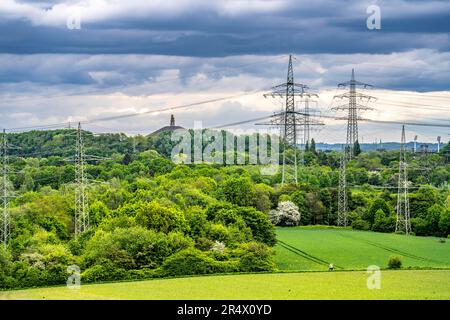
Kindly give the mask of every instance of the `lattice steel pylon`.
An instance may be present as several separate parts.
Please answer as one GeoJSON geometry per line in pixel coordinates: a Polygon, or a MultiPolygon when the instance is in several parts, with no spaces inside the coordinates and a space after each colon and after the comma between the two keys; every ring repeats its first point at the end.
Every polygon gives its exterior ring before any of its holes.
{"type": "Polygon", "coordinates": [[[8,166],[8,145],[7,138],[5,130],[3,130],[2,139],[2,145],[1,149],[2,157],[2,181],[1,186],[2,208],[2,213],[0,219],[0,238],[2,243],[7,247],[10,237],[10,224],[9,201],[10,197],[8,190],[9,179],[8,178],[9,171],[8,166]]]}
{"type": "Polygon", "coordinates": [[[364,88],[371,87],[371,85],[357,81],[355,80],[355,76],[354,69],[352,69],[351,80],[343,83],[338,84],[338,87],[349,87],[349,91],[339,95],[335,95],[332,99],[348,99],[348,104],[344,104],[331,108],[334,110],[343,110],[348,111],[347,117],[341,117],[336,119],[343,119],[347,120],[347,128],[346,145],[345,152],[349,159],[354,155],[354,145],[357,140],[358,142],[358,111],[365,110],[372,110],[372,108],[357,102],[357,100],[364,101],[368,102],[372,100],[376,100],[376,98],[356,91],[356,86],[361,86],[364,88]]]}
{"type": "Polygon", "coordinates": [[[406,146],[405,129],[403,124],[402,128],[402,132],[400,152],[399,161],[399,170],[398,187],[397,208],[396,207],[397,214],[397,218],[395,230],[397,232],[403,232],[407,235],[411,233],[410,214],[408,188],[407,164],[406,153],[406,146]]]}
{"type": "MultiPolygon", "coordinates": [[[[265,125],[280,126],[282,139],[282,184],[289,183],[293,183],[297,184],[298,180],[298,161],[297,157],[298,147],[298,127],[303,126],[305,122],[302,118],[303,114],[296,111],[295,102],[295,97],[307,98],[318,97],[317,94],[307,92],[308,87],[303,84],[295,83],[292,62],[292,54],[289,58],[287,77],[286,83],[275,86],[271,92],[263,95],[265,96],[278,97],[285,98],[285,107],[283,111],[273,115],[270,123],[262,123],[259,125],[265,125]]],[[[317,124],[308,119],[308,125],[317,124]]],[[[318,126],[323,124],[317,122],[318,126]]]]}
{"type": "Polygon", "coordinates": [[[75,214],[74,221],[75,231],[75,235],[78,236],[89,228],[89,215],[86,188],[85,165],[85,159],[84,148],[81,125],[80,122],[78,125],[76,141],[75,168],[75,214]]]}
{"type": "Polygon", "coordinates": [[[347,183],[346,168],[347,156],[346,151],[347,150],[343,149],[340,161],[339,179],[338,200],[338,208],[337,225],[342,226],[347,226],[348,220],[348,204],[347,183]]]}
{"type": "Polygon", "coordinates": [[[303,142],[305,145],[309,143],[310,141],[310,115],[309,100],[307,97],[304,102],[305,107],[304,108],[304,113],[305,113],[304,118],[303,131],[304,129],[303,136],[303,142]]]}

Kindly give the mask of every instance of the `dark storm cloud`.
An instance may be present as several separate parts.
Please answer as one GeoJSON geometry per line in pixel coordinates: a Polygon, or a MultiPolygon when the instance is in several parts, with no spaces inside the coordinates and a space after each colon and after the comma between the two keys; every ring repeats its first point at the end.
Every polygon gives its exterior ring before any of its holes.
{"type": "MultiPolygon", "coordinates": [[[[283,1],[285,5],[272,10],[242,9],[238,8],[231,14],[213,6],[197,6],[191,10],[187,5],[176,12],[140,14],[136,11],[99,18],[92,12],[84,19],[81,14],[82,30],[68,30],[65,25],[64,14],[57,19],[48,21],[38,15],[40,11],[21,16],[18,14],[12,18],[2,19],[0,26],[0,53],[85,53],[89,54],[110,53],[136,53],[209,57],[246,54],[313,53],[385,53],[397,51],[404,51],[416,48],[428,48],[444,51],[450,50],[449,30],[450,6],[442,2],[393,1],[389,2],[380,1],[382,24],[382,30],[371,31],[366,28],[366,8],[372,2],[350,1],[329,1],[307,2],[283,1]]],[[[56,1],[41,1],[40,4],[51,8],[56,1]]],[[[34,2],[21,1],[29,5],[34,2]]]]}
{"type": "MultiPolygon", "coordinates": [[[[8,128],[80,120],[105,115],[113,115],[189,103],[268,87],[285,81],[288,53],[294,53],[295,81],[308,84],[314,92],[334,92],[337,83],[349,80],[351,68],[356,68],[357,79],[382,88],[422,91],[449,91],[450,75],[449,2],[445,1],[333,1],[329,0],[305,1],[284,0],[276,1],[253,0],[213,1],[199,0],[153,1],[53,0],[0,0],[0,114],[3,126],[8,128]],[[366,28],[367,6],[375,2],[381,7],[382,29],[371,31],[366,28]],[[87,3],[81,16],[81,30],[68,30],[65,20],[72,12],[68,4],[87,3]]],[[[201,108],[177,111],[177,122],[189,127],[194,120],[204,120],[206,125],[216,125],[270,113],[279,108],[259,95],[238,101],[209,105],[201,108]]],[[[103,130],[121,130],[129,132],[147,132],[166,124],[169,115],[165,113],[130,122],[105,123],[103,130]]],[[[391,119],[406,119],[412,114],[399,108],[387,116],[390,106],[382,106],[378,115],[391,119]]],[[[422,114],[423,119],[436,118],[436,114],[422,114]]],[[[383,137],[383,130],[378,130],[376,137],[383,137]]]]}

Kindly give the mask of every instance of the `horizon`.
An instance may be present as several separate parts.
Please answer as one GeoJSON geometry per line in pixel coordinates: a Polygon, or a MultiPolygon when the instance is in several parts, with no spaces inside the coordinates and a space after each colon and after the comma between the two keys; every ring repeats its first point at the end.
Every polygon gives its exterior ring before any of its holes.
{"type": "MultiPolygon", "coordinates": [[[[177,124],[187,127],[200,120],[209,126],[261,117],[279,111],[281,101],[262,97],[274,86],[285,81],[289,54],[293,54],[294,81],[309,85],[311,91],[320,94],[315,108],[321,115],[334,117],[340,114],[330,110],[338,104],[332,97],[341,92],[336,85],[349,79],[354,68],[356,79],[375,86],[361,91],[379,99],[368,106],[375,108],[362,113],[361,117],[379,121],[418,122],[431,125],[440,124],[449,127],[407,126],[407,137],[418,135],[421,140],[432,142],[439,134],[447,140],[450,126],[450,40],[448,22],[450,18],[450,3],[443,1],[422,2],[410,1],[378,1],[382,19],[379,28],[369,29],[369,2],[351,1],[344,7],[330,0],[320,4],[287,0],[217,1],[213,3],[197,0],[166,2],[150,2],[138,0],[119,2],[68,0],[4,0],[0,5],[0,99],[1,127],[8,129],[86,121],[100,117],[112,120],[87,124],[86,129],[95,132],[122,131],[128,134],[145,133],[164,126],[171,111],[167,110],[120,121],[113,118],[132,113],[144,113],[208,100],[212,102],[177,110],[177,124]]],[[[400,140],[401,126],[395,123],[362,123],[359,134],[365,139],[400,140]]],[[[325,128],[312,134],[315,139],[337,143],[345,139],[345,122],[324,118],[325,128]]],[[[250,122],[239,126],[241,130],[256,129],[250,122]]]]}

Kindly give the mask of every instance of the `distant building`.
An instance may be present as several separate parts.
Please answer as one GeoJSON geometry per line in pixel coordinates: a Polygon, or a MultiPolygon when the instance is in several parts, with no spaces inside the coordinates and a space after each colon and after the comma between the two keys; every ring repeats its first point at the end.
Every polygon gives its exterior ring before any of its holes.
{"type": "Polygon", "coordinates": [[[170,118],[170,124],[159,129],[150,134],[150,136],[154,136],[164,132],[172,132],[178,129],[184,129],[183,127],[175,125],[175,119],[173,113],[170,118]]]}

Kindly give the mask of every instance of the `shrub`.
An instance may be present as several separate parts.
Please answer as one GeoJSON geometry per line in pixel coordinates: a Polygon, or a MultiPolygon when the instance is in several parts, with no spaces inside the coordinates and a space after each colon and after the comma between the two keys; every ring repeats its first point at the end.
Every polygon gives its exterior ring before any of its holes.
{"type": "Polygon", "coordinates": [[[241,246],[242,253],[240,257],[239,266],[239,270],[246,272],[267,271],[271,271],[275,270],[275,265],[274,254],[273,250],[269,247],[265,245],[260,243],[252,242],[253,243],[248,243],[241,246]]]}
{"type": "Polygon", "coordinates": [[[10,254],[4,246],[0,244],[0,277],[9,273],[11,266],[11,256],[10,254]]]}
{"type": "Polygon", "coordinates": [[[195,248],[196,248],[203,251],[209,251],[214,246],[215,242],[207,238],[202,237],[197,239],[195,244],[195,248]]]}
{"type": "Polygon", "coordinates": [[[353,221],[351,225],[353,229],[360,230],[369,230],[370,228],[370,224],[366,221],[362,219],[357,219],[353,221]]]}
{"type": "Polygon", "coordinates": [[[82,281],[89,282],[109,281],[114,280],[122,280],[126,273],[126,270],[122,268],[119,268],[110,263],[106,263],[108,264],[98,265],[92,266],[82,273],[81,277],[82,281]]]}
{"type": "Polygon", "coordinates": [[[187,248],[193,245],[192,239],[184,236],[180,233],[171,233],[167,234],[155,232],[154,230],[147,230],[141,227],[134,227],[130,228],[118,228],[111,232],[107,232],[100,230],[89,240],[86,246],[85,259],[86,266],[92,266],[98,264],[110,263],[118,267],[129,270],[130,269],[153,268],[158,267],[165,258],[180,250],[187,248]]]}
{"type": "Polygon", "coordinates": [[[400,269],[402,265],[402,261],[400,257],[396,256],[391,256],[388,261],[388,268],[391,269],[400,269]]]}
{"type": "Polygon", "coordinates": [[[221,224],[211,224],[208,229],[207,232],[208,238],[209,238],[216,241],[226,242],[229,240],[230,236],[229,231],[227,227],[221,224]]]}
{"type": "Polygon", "coordinates": [[[205,237],[206,233],[207,218],[205,212],[202,208],[194,206],[189,208],[185,211],[185,218],[187,222],[189,231],[188,232],[189,236],[190,236],[194,239],[199,239],[197,238],[205,237]]]}
{"type": "Polygon", "coordinates": [[[138,280],[155,278],[160,276],[160,274],[159,269],[141,269],[137,270],[128,270],[126,275],[126,279],[131,280],[138,280]]]}
{"type": "Polygon", "coordinates": [[[190,248],[181,251],[173,255],[166,259],[161,267],[162,273],[167,276],[187,275],[219,273],[236,271],[237,267],[236,263],[232,261],[217,261],[207,255],[206,253],[194,248],[190,248]]]}

